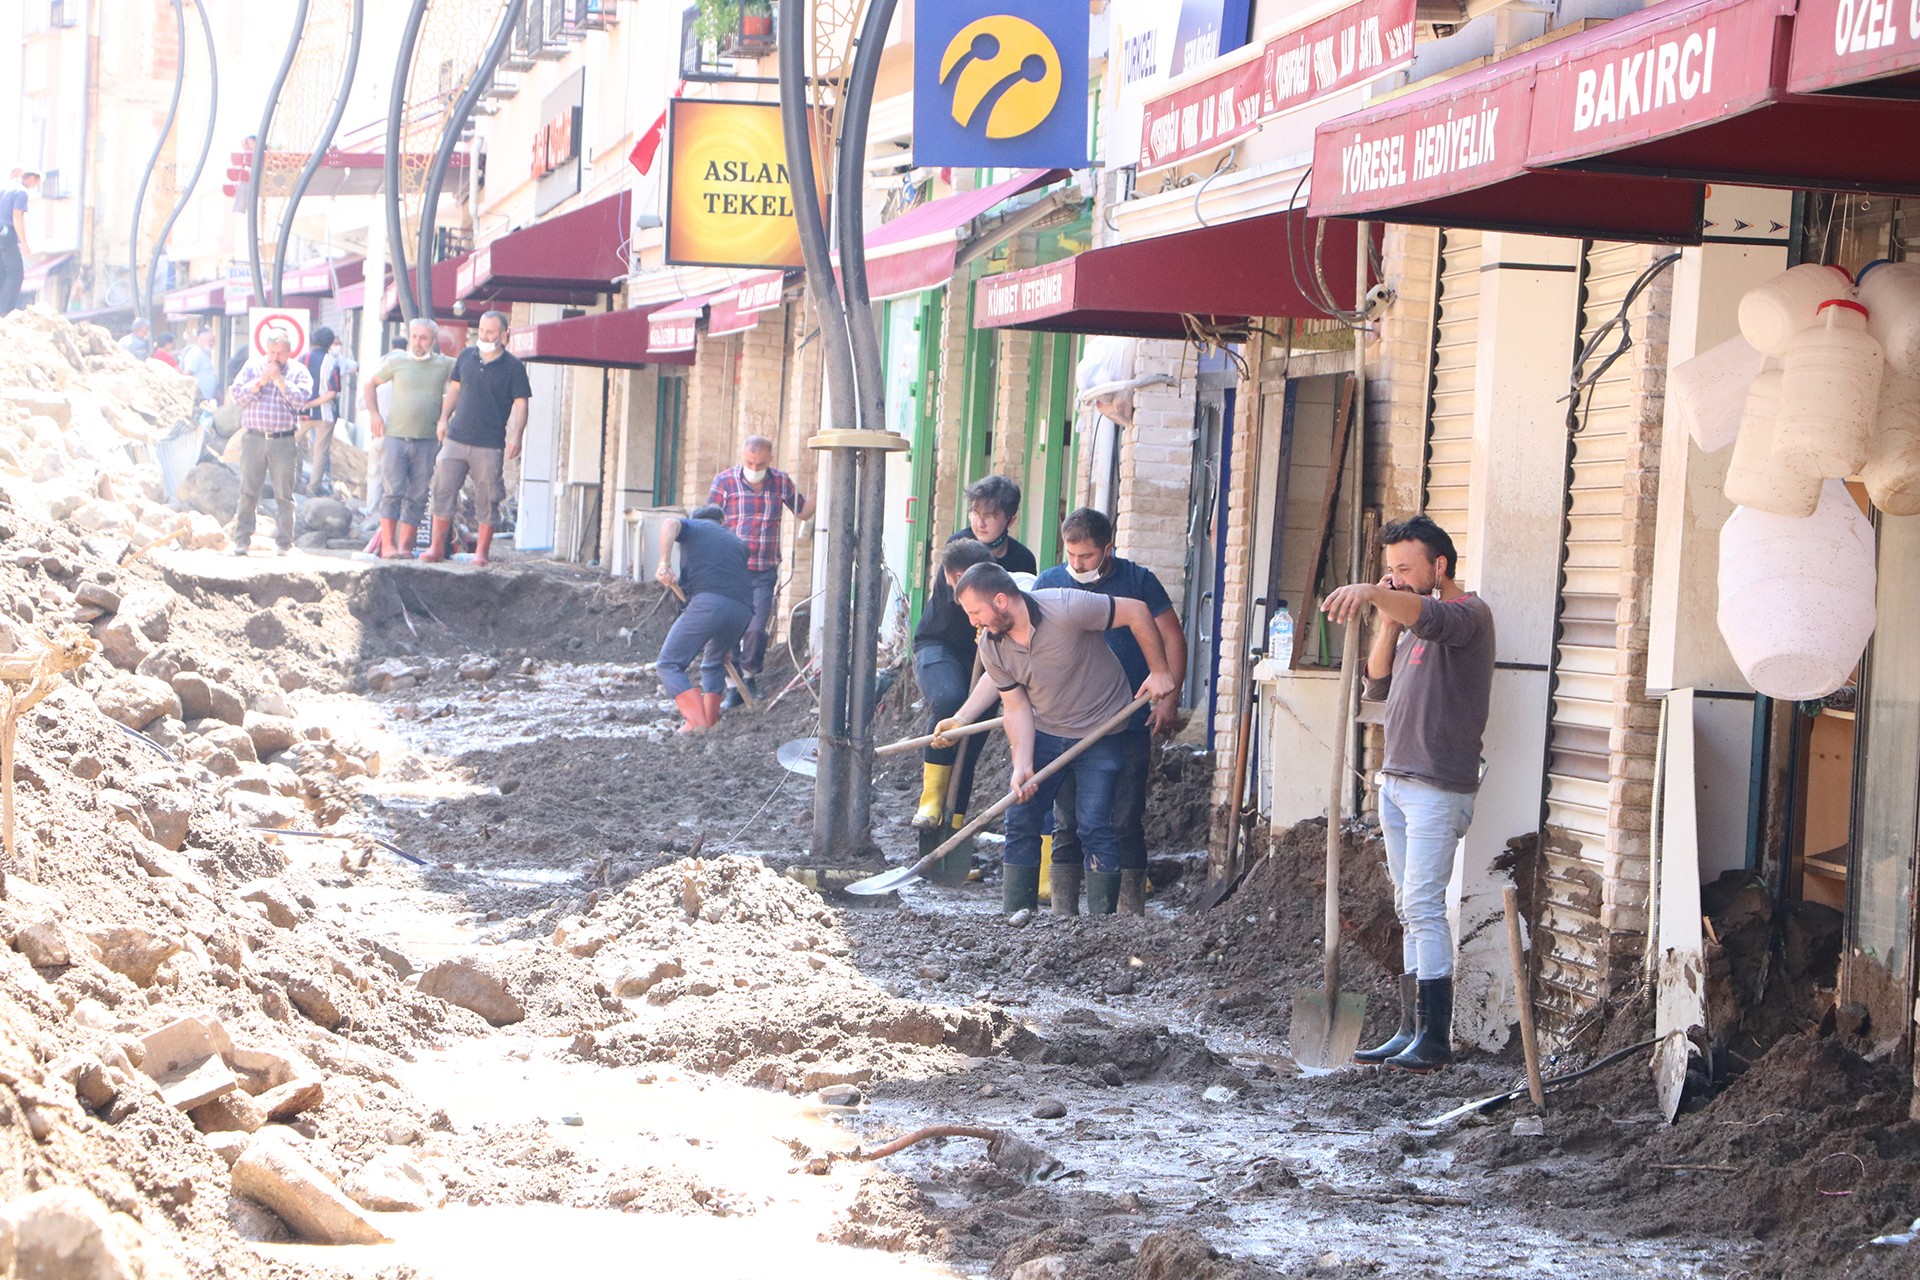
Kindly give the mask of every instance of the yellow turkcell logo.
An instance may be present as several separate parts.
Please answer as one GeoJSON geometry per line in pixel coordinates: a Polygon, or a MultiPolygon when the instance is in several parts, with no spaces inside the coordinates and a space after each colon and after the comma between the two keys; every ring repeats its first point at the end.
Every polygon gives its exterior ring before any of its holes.
{"type": "Polygon", "coordinates": [[[939,82],[951,91],[951,115],[964,128],[972,128],[977,119],[983,122],[985,136],[994,139],[1016,138],[1038,128],[1053,110],[1062,89],[1062,73],[1058,52],[1041,28],[1017,16],[1002,14],[980,18],[956,33],[943,54],[939,82]]]}

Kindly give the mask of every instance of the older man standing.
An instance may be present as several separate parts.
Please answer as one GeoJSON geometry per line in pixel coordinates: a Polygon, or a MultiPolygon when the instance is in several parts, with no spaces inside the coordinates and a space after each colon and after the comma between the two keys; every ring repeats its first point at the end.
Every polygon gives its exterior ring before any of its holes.
{"type": "Polygon", "coordinates": [[[424,519],[439,441],[438,436],[444,393],[455,362],[437,349],[438,327],[431,319],[410,320],[407,351],[390,354],[366,383],[363,396],[372,437],[381,439],[384,500],[380,514],[380,554],[384,559],[411,556],[419,524],[424,519]],[[390,383],[394,389],[387,414],[379,408],[378,389],[390,383]]]}
{"type": "Polygon", "coordinates": [[[438,435],[442,443],[432,478],[432,545],[420,558],[429,562],[447,558],[460,491],[468,479],[472,479],[477,527],[475,564],[488,565],[497,504],[504,495],[504,460],[519,456],[530,409],[531,384],[523,362],[504,348],[509,325],[503,312],[488,310],[479,321],[477,348],[465,349],[454,363],[444,393],[438,435]]]}
{"type": "Polygon", "coordinates": [[[232,554],[245,557],[249,552],[264,481],[270,471],[276,503],[276,545],[282,555],[292,549],[295,526],[295,494],[300,466],[294,440],[301,420],[299,414],[312,399],[312,383],[304,367],[292,358],[290,336],[283,330],[271,330],[264,340],[265,354],[248,361],[230,388],[231,400],[241,408],[240,493],[232,554]]]}
{"type": "MultiPolygon", "coordinates": [[[[753,615],[741,639],[739,669],[751,695],[758,697],[757,678],[763,669],[774,597],[779,575],[782,505],[794,511],[799,521],[810,520],[816,506],[813,498],[801,494],[790,474],[771,467],[772,441],[763,435],[751,435],[742,443],[741,464],[719,473],[712,482],[707,502],[722,509],[725,525],[748,545],[748,571],[752,582],[753,615]]],[[[738,692],[729,690],[723,705],[728,708],[741,704],[738,692]]]]}

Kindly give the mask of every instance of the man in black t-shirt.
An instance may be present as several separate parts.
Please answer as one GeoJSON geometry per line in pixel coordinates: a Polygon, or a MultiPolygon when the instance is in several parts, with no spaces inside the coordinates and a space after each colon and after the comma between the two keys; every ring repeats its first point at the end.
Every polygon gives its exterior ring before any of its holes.
{"type": "MultiPolygon", "coordinates": [[[[975,683],[976,631],[955,599],[946,573],[936,568],[931,592],[914,635],[913,662],[916,680],[926,705],[929,731],[960,708],[975,683]]],[[[969,512],[969,528],[953,535],[948,544],[970,538],[984,545],[993,561],[1010,573],[1034,574],[1038,566],[1032,552],[1008,533],[1022,501],[1019,485],[1004,477],[990,474],[968,487],[965,494],[969,512]]],[[[974,768],[985,743],[985,735],[974,735],[959,745],[923,751],[923,791],[913,825],[922,829],[962,826],[971,795],[974,768]],[[953,813],[947,813],[947,797],[956,761],[963,772],[953,813]]]]}
{"type": "Polygon", "coordinates": [[[431,489],[432,539],[430,549],[419,557],[424,561],[442,561],[449,555],[452,528],[461,488],[472,477],[477,526],[475,564],[488,565],[497,503],[504,497],[504,460],[519,457],[530,405],[531,385],[523,361],[504,349],[509,324],[504,313],[490,310],[482,315],[478,328],[478,347],[463,350],[448,378],[439,428],[441,447],[435,463],[431,489]]]}
{"type": "Polygon", "coordinates": [[[655,578],[670,589],[679,584],[686,597],[685,607],[664,641],[655,667],[663,686],[674,699],[686,720],[679,732],[699,732],[718,723],[725,680],[725,666],[753,615],[753,584],[746,543],[724,526],[722,508],[711,504],[694,510],[687,519],[669,518],[661,527],[661,557],[655,578]],[[700,687],[695,687],[686,672],[696,656],[700,656],[700,687]],[[672,567],[672,550],[679,547],[681,564],[678,576],[672,567]]]}

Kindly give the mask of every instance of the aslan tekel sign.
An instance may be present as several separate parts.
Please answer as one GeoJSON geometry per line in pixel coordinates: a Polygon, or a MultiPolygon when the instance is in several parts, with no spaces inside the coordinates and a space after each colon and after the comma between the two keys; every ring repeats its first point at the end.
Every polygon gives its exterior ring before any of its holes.
{"type": "Polygon", "coordinates": [[[775,103],[674,99],[670,107],[671,146],[667,196],[666,261],[673,265],[789,268],[803,265],[779,108],[775,103]]]}

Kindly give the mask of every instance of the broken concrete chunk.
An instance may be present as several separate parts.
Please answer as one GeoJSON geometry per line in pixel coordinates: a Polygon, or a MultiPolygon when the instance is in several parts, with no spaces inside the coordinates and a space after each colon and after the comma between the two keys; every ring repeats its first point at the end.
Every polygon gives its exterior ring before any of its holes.
{"type": "Polygon", "coordinates": [[[202,1133],[229,1131],[255,1133],[269,1121],[267,1114],[257,1101],[245,1092],[236,1088],[189,1110],[188,1117],[202,1133]]]}
{"type": "Polygon", "coordinates": [[[257,763],[257,753],[251,737],[240,727],[215,719],[195,721],[188,726],[196,735],[196,740],[189,749],[189,757],[201,758],[215,750],[225,750],[234,756],[236,760],[247,763],[257,763]]]}
{"type": "Polygon", "coordinates": [[[295,976],[286,981],[285,988],[288,998],[303,1015],[316,1024],[329,1031],[336,1029],[346,1020],[346,1013],[341,1007],[341,998],[327,981],[295,976]]]}
{"type": "Polygon", "coordinates": [[[493,1025],[502,1026],[522,1021],[526,1015],[524,1006],[505,980],[484,962],[474,956],[463,956],[444,961],[429,969],[420,979],[419,988],[422,992],[474,1012],[493,1025]]]}
{"type": "Polygon", "coordinates": [[[428,664],[394,657],[368,668],[366,675],[367,686],[370,692],[378,693],[408,688],[427,679],[431,670],[428,664]]]}
{"type": "Polygon", "coordinates": [[[183,948],[177,940],[138,926],[99,926],[83,930],[84,934],[99,950],[100,963],[143,987],[151,986],[161,965],[183,948]]]}
{"type": "Polygon", "coordinates": [[[120,675],[109,679],[93,694],[96,705],[103,714],[131,728],[140,729],[163,716],[179,716],[181,709],[178,698],[167,684],[151,678],[134,675],[120,675]]]}
{"type": "Polygon", "coordinates": [[[199,672],[182,671],[172,678],[171,686],[180,700],[184,718],[188,720],[211,719],[238,726],[245,721],[245,704],[238,692],[230,686],[210,678],[199,672]]]}
{"type": "Polygon", "coordinates": [[[205,1144],[219,1155],[227,1167],[231,1168],[251,1144],[251,1138],[249,1134],[238,1131],[227,1131],[218,1130],[204,1133],[205,1144]]]}
{"type": "Polygon", "coordinates": [[[416,1212],[443,1207],[448,1199],[445,1184],[438,1176],[402,1152],[385,1152],[377,1156],[348,1177],[343,1186],[347,1195],[366,1209],[383,1212],[416,1212]]]}
{"type": "Polygon", "coordinates": [[[657,957],[650,960],[643,960],[634,965],[615,982],[614,995],[624,999],[644,996],[662,981],[684,975],[684,968],[678,961],[668,957],[657,957]]]}
{"type": "Polygon", "coordinates": [[[35,969],[63,967],[72,963],[72,950],[66,930],[57,920],[45,919],[22,928],[15,934],[14,947],[35,969]]]}
{"type": "Polygon", "coordinates": [[[225,808],[238,824],[249,827],[273,829],[302,827],[307,818],[307,811],[301,802],[290,797],[258,794],[237,790],[228,792],[223,801],[225,808]]]}
{"type": "Polygon", "coordinates": [[[256,1141],[235,1161],[231,1173],[233,1190],[270,1208],[300,1239],[319,1244],[368,1244],[384,1242],[387,1238],[357,1207],[289,1144],[279,1141],[256,1141]]]}
{"type": "Polygon", "coordinates": [[[154,842],[170,852],[178,852],[185,844],[191,825],[192,799],[189,794],[167,788],[154,788],[146,791],[141,802],[154,842]]]}
{"type": "Polygon", "coordinates": [[[255,903],[263,908],[269,923],[283,929],[294,929],[307,915],[292,896],[282,885],[270,880],[259,880],[242,887],[238,896],[244,901],[255,903]]]}
{"type": "Polygon", "coordinates": [[[82,582],[75,587],[75,602],[80,605],[97,607],[109,613],[117,611],[121,602],[121,595],[109,586],[96,582],[82,582]]]}
{"type": "Polygon", "coordinates": [[[0,1210],[0,1237],[11,1243],[8,1276],[59,1278],[67,1280],[175,1280],[181,1273],[165,1254],[153,1246],[146,1232],[129,1216],[112,1212],[91,1193],[76,1187],[58,1187],[18,1199],[0,1210]]]}
{"type": "Polygon", "coordinates": [[[170,1105],[183,1112],[189,1112],[238,1088],[238,1079],[218,1057],[206,1059],[194,1067],[173,1073],[156,1074],[151,1071],[146,1072],[161,1089],[162,1098],[170,1105]]]}
{"type": "Polygon", "coordinates": [[[48,1064],[48,1073],[64,1080],[73,1087],[80,1101],[92,1110],[99,1111],[110,1105],[118,1095],[119,1090],[105,1064],[95,1055],[77,1051],[65,1054],[48,1064]]]}
{"type": "Polygon", "coordinates": [[[295,1079],[261,1094],[254,1100],[271,1121],[284,1122],[318,1106],[325,1100],[325,1084],[318,1076],[308,1076],[295,1079]]]}

